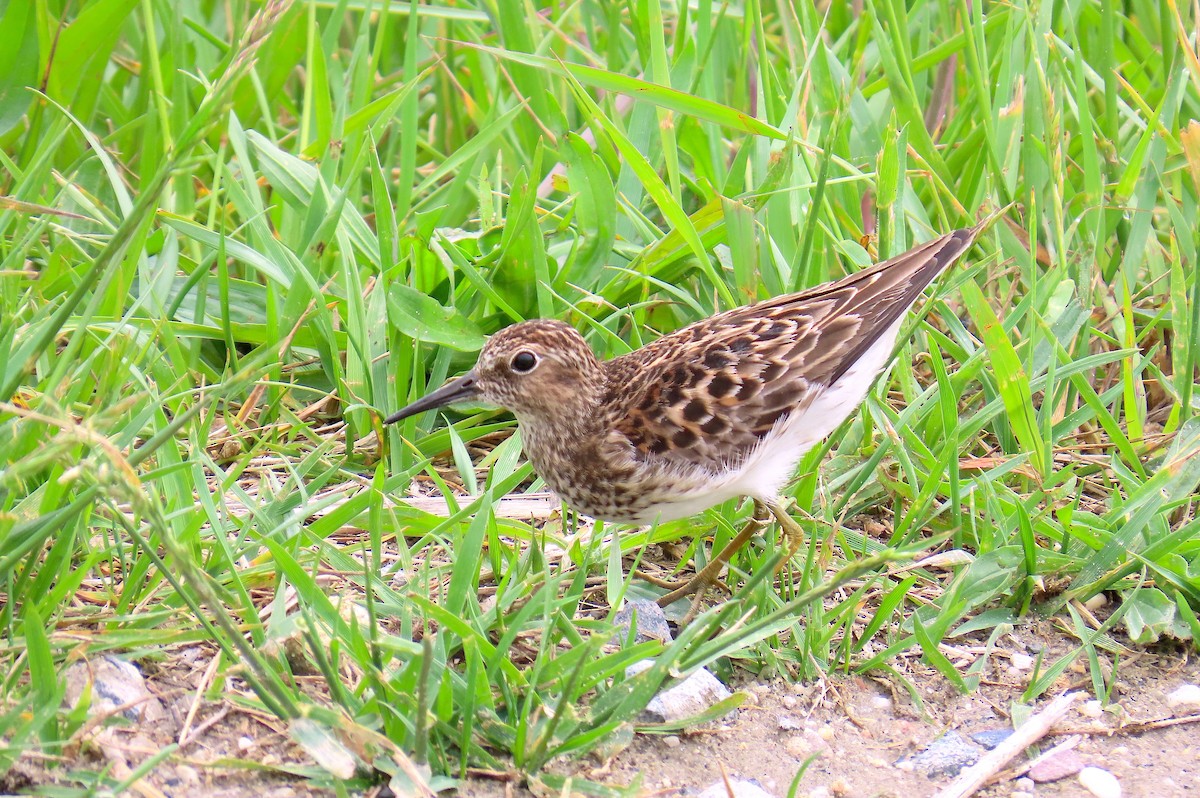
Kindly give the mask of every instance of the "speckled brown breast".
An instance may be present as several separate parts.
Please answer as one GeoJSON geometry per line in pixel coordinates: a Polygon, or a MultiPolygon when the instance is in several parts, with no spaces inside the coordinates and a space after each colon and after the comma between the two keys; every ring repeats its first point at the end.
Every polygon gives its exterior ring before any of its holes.
{"type": "Polygon", "coordinates": [[[553,491],[577,512],[607,521],[625,523],[650,523],[675,500],[703,489],[720,476],[701,467],[690,466],[683,468],[662,462],[647,461],[623,437],[611,436],[604,440],[581,438],[568,431],[548,431],[536,426],[521,426],[525,451],[536,471],[553,491]]]}

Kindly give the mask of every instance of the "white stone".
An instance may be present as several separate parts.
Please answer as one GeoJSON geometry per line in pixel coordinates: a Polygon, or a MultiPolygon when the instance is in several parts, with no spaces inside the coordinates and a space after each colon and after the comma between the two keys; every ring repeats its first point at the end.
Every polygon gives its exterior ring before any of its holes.
{"type": "Polygon", "coordinates": [[[1108,771],[1100,768],[1089,766],[1082,769],[1078,775],[1079,782],[1087,791],[1097,798],[1122,798],[1122,788],[1116,777],[1108,771]]]}
{"type": "Polygon", "coordinates": [[[1193,684],[1185,684],[1171,692],[1166,699],[1172,713],[1176,718],[1200,712],[1200,686],[1193,684]]]}
{"type": "Polygon", "coordinates": [[[1092,699],[1086,702],[1080,709],[1080,713],[1086,717],[1094,719],[1100,718],[1103,714],[1103,705],[1101,701],[1092,699]]]}
{"type": "MultiPolygon", "coordinates": [[[[694,672],[681,682],[657,694],[650,702],[640,716],[644,722],[662,723],[682,721],[693,717],[707,710],[716,704],[730,697],[732,693],[710,672],[703,669],[694,672]]],[[[644,670],[649,661],[643,661],[628,668],[627,672],[644,670]]]]}
{"type": "Polygon", "coordinates": [[[1019,671],[1026,671],[1031,670],[1035,662],[1034,657],[1020,653],[1013,653],[1010,658],[1010,663],[1012,667],[1019,671]]]}

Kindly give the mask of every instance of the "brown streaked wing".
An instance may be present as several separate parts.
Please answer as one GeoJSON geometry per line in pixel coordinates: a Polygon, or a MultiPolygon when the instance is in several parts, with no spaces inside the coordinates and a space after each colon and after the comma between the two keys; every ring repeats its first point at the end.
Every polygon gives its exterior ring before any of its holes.
{"type": "Polygon", "coordinates": [[[605,403],[614,412],[609,424],[643,453],[716,469],[722,464],[734,465],[747,455],[783,415],[804,404],[811,387],[796,374],[795,365],[787,360],[794,341],[809,337],[810,320],[795,316],[777,319],[763,319],[751,325],[704,325],[704,335],[697,341],[673,336],[606,364],[615,403],[605,403]]]}
{"type": "Polygon", "coordinates": [[[833,283],[722,313],[674,332],[634,352],[605,363],[610,395],[605,403],[612,413],[611,426],[644,455],[711,467],[735,465],[748,455],[781,418],[808,405],[819,391],[839,379],[910,306],[928,283],[969,248],[979,228],[950,233],[833,283]]]}

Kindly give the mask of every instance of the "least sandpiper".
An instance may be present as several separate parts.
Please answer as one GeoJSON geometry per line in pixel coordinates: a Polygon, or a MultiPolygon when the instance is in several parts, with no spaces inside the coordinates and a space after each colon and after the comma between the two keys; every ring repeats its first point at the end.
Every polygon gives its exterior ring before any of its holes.
{"type": "MultiPolygon", "coordinates": [[[[525,453],[545,483],[578,512],[608,521],[642,525],[690,516],[734,497],[750,497],[771,511],[789,541],[789,555],[801,542],[801,529],[780,503],[779,492],[806,451],[822,440],[855,410],[892,354],[904,314],[930,282],[968,250],[983,225],[939,236],[885,262],[811,289],[723,312],[692,324],[625,355],[601,362],[577,330],[558,320],[532,320],[506,327],[487,340],[473,369],[385,419],[388,425],[426,410],[465,400],[479,400],[511,410],[519,423],[525,453]]],[[[761,522],[753,521],[690,581],[660,599],[662,606],[711,585],[732,554],[751,537],[761,522]]]]}

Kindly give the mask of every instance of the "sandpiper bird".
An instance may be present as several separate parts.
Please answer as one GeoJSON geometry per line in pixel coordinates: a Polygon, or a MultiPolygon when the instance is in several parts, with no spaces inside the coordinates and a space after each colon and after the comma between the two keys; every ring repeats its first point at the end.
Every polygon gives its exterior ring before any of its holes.
{"type": "MultiPolygon", "coordinates": [[[[385,419],[387,424],[458,401],[476,399],[508,409],[517,417],[526,455],[547,485],[576,510],[599,519],[640,525],[690,516],[734,497],[750,497],[770,511],[789,540],[789,556],[801,544],[802,530],[780,503],[779,492],[806,451],[826,437],[855,410],[891,356],[904,315],[926,286],[967,251],[986,222],[942,235],[896,257],[830,283],[714,315],[665,336],[629,354],[601,362],[577,330],[558,320],[531,320],[503,328],[486,342],[473,369],[385,419]]],[[[662,606],[711,586],[728,560],[761,526],[756,517],[695,577],[658,600],[662,606]]]]}

